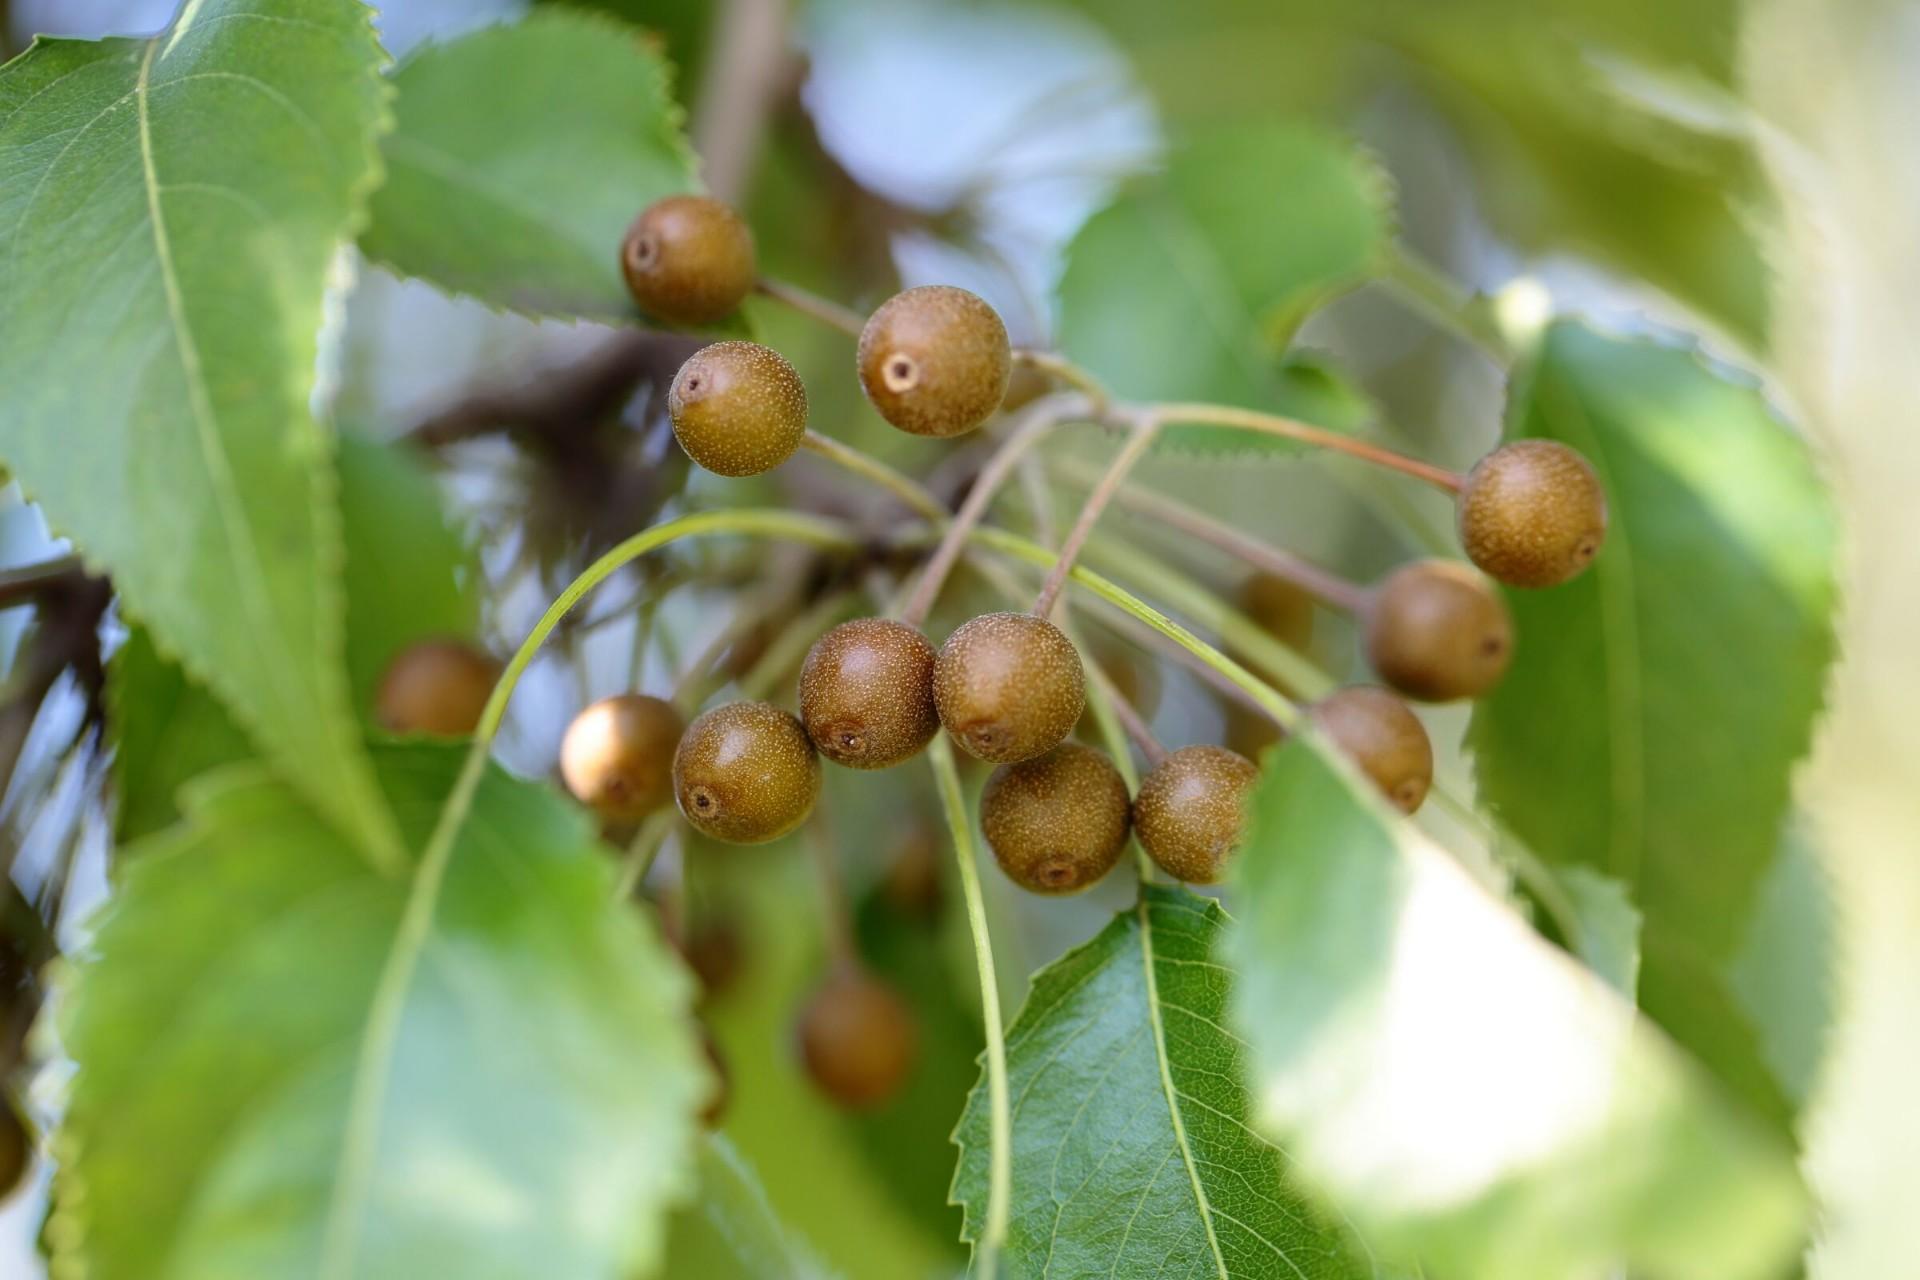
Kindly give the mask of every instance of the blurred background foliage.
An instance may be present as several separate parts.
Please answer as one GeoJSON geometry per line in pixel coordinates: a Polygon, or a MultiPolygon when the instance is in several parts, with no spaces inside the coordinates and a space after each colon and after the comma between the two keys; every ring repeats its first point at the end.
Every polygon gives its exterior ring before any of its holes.
{"type": "MultiPolygon", "coordinates": [[[[1812,1275],[1892,1278],[1915,1266],[1909,1210],[1920,1193],[1920,1112],[1908,1096],[1920,1047],[1920,821],[1910,764],[1920,756],[1918,452],[1910,435],[1920,282],[1920,154],[1913,145],[1920,11],[1888,0],[1464,0],[941,2],[930,0],[568,0],[658,32],[713,189],[748,209],[766,271],[863,309],[904,283],[961,282],[996,303],[1020,342],[1059,342],[1130,390],[1266,403],[1342,427],[1374,426],[1447,466],[1470,463],[1500,432],[1506,390],[1498,363],[1421,308],[1463,309],[1491,332],[1528,335],[1547,311],[1589,313],[1614,331],[1701,333],[1707,354],[1760,372],[1760,394],[1808,427],[1849,526],[1838,670],[1786,853],[1755,892],[1760,921],[1733,965],[1752,1025],[1688,1005],[1709,1062],[1729,1042],[1727,1079],[1799,1140],[1822,1215],[1812,1275]],[[1313,244],[1211,219],[1218,208],[1311,199],[1327,211],[1313,244]],[[1464,290],[1399,270],[1396,296],[1361,270],[1395,234],[1464,290]],[[1229,345],[1200,321],[1224,305],[1247,313],[1229,345]],[[1195,226],[1220,257],[1195,263],[1195,226]]],[[[685,928],[712,950],[704,1009],[734,1073],[732,1113],[702,1168],[756,1171],[768,1203],[806,1238],[796,1245],[769,1216],[766,1247],[855,1278],[951,1274],[963,1263],[947,1139],[976,1076],[978,997],[945,857],[924,857],[938,814],[921,780],[866,787],[831,773],[826,802],[865,951],[908,990],[923,1019],[927,1068],[886,1112],[851,1120],[816,1100],[792,1065],[791,1013],[824,964],[814,877],[803,839],[760,850],[672,849],[658,878],[684,896],[685,928]]],[[[591,430],[561,434],[524,421],[434,450],[439,481],[477,565],[485,633],[504,649],[587,558],[662,515],[722,500],[713,477],[686,474],[662,439],[658,376],[634,401],[590,406],[591,430]]],[[[602,329],[514,318],[363,264],[329,336],[326,392],[339,419],[394,437],[601,349],[602,329]]],[[[100,757],[79,726],[91,693],[84,671],[33,686],[39,636],[0,613],[12,695],[39,713],[0,721],[14,765],[1,814],[18,894],[68,927],[102,891],[108,819],[82,783],[100,757]]],[[[1213,459],[1203,439],[1153,458],[1141,476],[1261,536],[1371,580],[1445,533],[1446,504],[1274,457],[1213,459]]],[[[547,775],[562,727],[584,700],[627,686],[635,647],[632,616],[571,629],[531,672],[502,744],[508,764],[547,775]]],[[[940,486],[956,449],[886,430],[859,397],[840,335],[759,301],[748,319],[803,372],[821,425],[940,486]]],[[[1010,1009],[1035,968],[1099,930],[1127,895],[1114,883],[1069,903],[1026,899],[997,879],[987,885],[1010,1009]]],[[[1154,687],[1156,723],[1169,740],[1215,740],[1234,730],[1228,713],[1193,678],[1113,641],[1113,668],[1154,687]]],[[[172,12],[165,0],[12,0],[4,34],[151,32],[172,12]]],[[[388,0],[379,19],[393,53],[525,11],[517,0],[388,0]]],[[[806,579],[807,561],[710,548],[673,554],[623,590],[644,593],[679,577],[806,579]]],[[[773,477],[724,485],[728,504],[797,497],[813,507],[871,516],[873,502],[804,459],[773,477]]],[[[163,823],[173,780],[207,761],[129,736],[121,756],[160,771],[117,815],[133,831],[163,823]]],[[[718,591],[677,590],[652,623],[682,655],[702,651],[727,625],[718,591]]],[[[29,563],[59,549],[16,493],[0,518],[5,563],[29,563]]],[[[1443,779],[1466,785],[1465,711],[1439,707],[1429,717],[1443,779]]],[[[1240,570],[1193,550],[1171,553],[1183,573],[1233,596],[1240,570]]],[[[1310,648],[1337,676],[1354,664],[1352,638],[1324,614],[1310,648]]],[[[371,455],[346,481],[391,495],[421,484],[371,455]]],[[[219,758],[219,711],[203,703],[171,724],[219,758]]],[[[941,611],[953,620],[999,596],[964,577],[941,611]]],[[[1677,622],[1679,645],[1739,649],[1747,639],[1677,622]]],[[[1150,520],[1115,518],[1115,539],[1170,549],[1150,520]]],[[[5,1214],[25,1259],[38,1209],[18,1200],[5,1214]]],[[[702,1223],[681,1220],[673,1248],[703,1258],[702,1223]]],[[[418,592],[400,572],[349,592],[418,592]]],[[[136,631],[120,660],[136,673],[147,649],[136,631]]],[[[641,683],[671,681],[658,654],[641,683]]],[[[742,1219],[767,1216],[748,1185],[742,1219]]]]}

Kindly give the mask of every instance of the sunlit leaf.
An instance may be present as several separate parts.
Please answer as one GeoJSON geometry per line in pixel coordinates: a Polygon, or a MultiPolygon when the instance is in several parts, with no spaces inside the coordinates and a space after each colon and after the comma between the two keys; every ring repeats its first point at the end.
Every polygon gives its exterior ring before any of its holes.
{"type": "MultiPolygon", "coordinates": [[[[685,1013],[689,987],[639,913],[612,898],[613,867],[577,812],[546,789],[487,773],[441,878],[376,876],[295,794],[255,765],[237,765],[191,788],[186,823],[127,851],[122,881],[62,991],[60,1035],[78,1067],[60,1140],[59,1206],[49,1229],[57,1269],[97,1277],[207,1277],[632,1275],[653,1263],[664,1243],[667,1198],[686,1191],[694,1115],[708,1082],[685,1013]]],[[[417,746],[376,751],[379,774],[412,845],[422,845],[459,768],[465,748],[417,746]]]]}
{"type": "MultiPolygon", "coordinates": [[[[1193,1275],[1245,1277],[1344,1277],[1372,1275],[1371,1265],[1284,1185],[1281,1152],[1250,1130],[1243,1044],[1224,1024],[1233,974],[1213,959],[1213,945],[1227,920],[1218,905],[1181,890],[1148,887],[1135,910],[1120,914],[1100,935],[1036,975],[1026,1006],[1008,1032],[1009,1087],[1013,1105],[1012,1206],[1005,1262],[1013,1275],[1193,1275]]],[[[954,1137],[962,1151],[952,1191],[966,1210],[966,1238],[978,1241],[987,1209],[990,1147],[987,1085],[978,1084],[954,1137]]]]}
{"type": "Polygon", "coordinates": [[[0,458],[61,532],[111,575],[126,610],[216,692],[264,749],[343,830],[389,863],[400,854],[351,714],[341,660],[340,535],[326,438],[308,412],[326,274],[379,170],[374,140],[385,123],[380,52],[363,6],[350,0],[208,0],[185,7],[178,25],[154,41],[41,41],[0,73],[0,239],[9,245],[0,323],[0,458]]]}
{"type": "Polygon", "coordinates": [[[1483,797],[1542,858],[1592,867],[1626,885],[1644,917],[1640,995],[1642,1006],[1758,1109],[1786,1127],[1790,1107],[1756,1056],[1750,1027],[1725,988],[1726,968],[1749,934],[1760,884],[1777,855],[1793,766],[1807,750],[1833,651],[1835,517],[1804,443],[1772,414],[1757,389],[1715,372],[1694,352],[1646,341],[1609,338],[1570,321],[1552,326],[1513,395],[1511,434],[1561,439],[1590,457],[1608,490],[1609,536],[1592,570],[1560,588],[1509,594],[1520,642],[1508,677],[1478,708],[1470,735],[1483,797]]]}
{"type": "Polygon", "coordinates": [[[1377,1246],[1415,1254],[1436,1273],[1485,1280],[1583,1280],[1625,1265],[1634,1275],[1756,1280],[1777,1275],[1799,1246],[1806,1206],[1786,1148],[1733,1108],[1605,983],[1543,940],[1454,861],[1387,811],[1365,782],[1318,745],[1298,738],[1268,753],[1237,863],[1238,917],[1223,952],[1237,973],[1232,1024],[1250,1041],[1254,1123],[1283,1144],[1300,1179],[1347,1213],[1377,1246]]]}
{"type": "Polygon", "coordinates": [[[395,75],[397,124],[384,149],[389,178],[373,200],[371,224],[360,240],[367,254],[396,270],[522,313],[616,320],[635,318],[618,266],[622,235],[639,211],[655,198],[695,187],[693,156],[681,131],[681,111],[671,98],[669,67],[643,33],[609,18],[558,7],[540,10],[518,25],[487,28],[444,45],[428,45],[407,59],[395,75]]]}

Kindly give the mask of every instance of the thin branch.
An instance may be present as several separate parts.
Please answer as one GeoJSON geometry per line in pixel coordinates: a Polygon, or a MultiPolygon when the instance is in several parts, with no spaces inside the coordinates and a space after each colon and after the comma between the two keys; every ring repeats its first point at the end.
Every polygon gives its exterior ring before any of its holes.
{"type": "Polygon", "coordinates": [[[981,469],[965,499],[921,573],[911,595],[899,611],[900,620],[915,628],[923,625],[935,599],[969,539],[1016,463],[1046,432],[1066,418],[1085,415],[1091,407],[1085,397],[1077,395],[1053,395],[1036,401],[1022,410],[992,456],[981,469]]]}
{"type": "Polygon", "coordinates": [[[68,555],[37,564],[0,571],[0,610],[32,602],[51,591],[68,587],[83,577],[82,564],[77,556],[68,555]]]}
{"type": "Polygon", "coordinates": [[[1146,759],[1150,768],[1157,766],[1168,754],[1140,713],[1124,696],[1098,662],[1091,660],[1085,663],[1086,672],[1090,680],[1099,687],[1116,718],[1146,759]]]}
{"type": "Polygon", "coordinates": [[[945,523],[950,513],[930,492],[910,477],[868,454],[809,428],[802,440],[801,447],[844,469],[877,485],[935,524],[945,523]]]}
{"type": "Polygon", "coordinates": [[[1031,610],[1038,617],[1048,616],[1081,550],[1106,507],[1124,483],[1127,476],[1151,446],[1158,432],[1160,420],[1150,412],[1135,420],[1127,442],[1113,458],[1107,470],[1089,496],[1066,540],[1059,549],[1059,558],[1049,572],[1031,610]]]}
{"type": "Polygon", "coordinates": [[[1336,432],[1288,418],[1233,406],[1184,402],[1156,404],[1149,407],[1167,424],[1212,425],[1276,436],[1344,453],[1370,463],[1403,472],[1447,492],[1456,494],[1465,482],[1460,474],[1336,432]]]}
{"type": "Polygon", "coordinates": [[[694,115],[694,141],[702,162],[702,175],[707,187],[717,198],[736,203],[745,195],[774,102],[788,90],[795,58],[786,39],[785,0],[725,0],[713,28],[715,34],[708,69],[694,115]]]}
{"type": "Polygon", "coordinates": [[[755,285],[759,293],[858,339],[864,329],[865,317],[851,309],[793,284],[764,276],[755,285]]]}
{"type": "Polygon", "coordinates": [[[615,902],[624,902],[633,897],[657,859],[678,818],[677,810],[669,807],[649,816],[636,831],[622,860],[614,895],[615,902]]]}
{"type": "MultiPolygon", "coordinates": [[[[1285,580],[1332,607],[1354,614],[1364,613],[1371,600],[1371,590],[1292,553],[1252,537],[1231,526],[1166,495],[1139,487],[1124,487],[1116,497],[1121,504],[1237,558],[1256,569],[1285,580]]],[[[1061,468],[1076,479],[1091,482],[1097,477],[1094,468],[1069,460],[1061,468]]]]}
{"type": "Polygon", "coordinates": [[[1097,412],[1113,401],[1108,389],[1097,377],[1080,365],[1055,353],[1035,349],[1019,348],[1012,351],[1012,359],[1086,394],[1094,405],[1097,412]]]}

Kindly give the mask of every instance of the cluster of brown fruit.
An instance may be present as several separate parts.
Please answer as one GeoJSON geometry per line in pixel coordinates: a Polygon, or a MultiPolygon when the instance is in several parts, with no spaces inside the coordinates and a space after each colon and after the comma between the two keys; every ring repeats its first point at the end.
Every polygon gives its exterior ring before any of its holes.
{"type": "MultiPolygon", "coordinates": [[[[606,821],[632,824],[674,801],[690,825],[718,841],[754,845],[787,836],[808,818],[821,788],[820,756],[852,769],[887,769],[920,753],[943,727],[967,753],[997,766],[980,795],[980,826],[1002,870],[1034,893],[1066,894],[1096,883],[1116,864],[1131,833],[1169,876],[1193,883],[1217,882],[1240,837],[1244,800],[1258,770],[1246,756],[1216,745],[1186,746],[1157,760],[1133,796],[1108,755],[1067,740],[1085,711],[1085,675],[1077,648],[1056,625],[1033,613],[994,612],[966,620],[937,651],[915,626],[875,616],[839,624],[815,641],[800,671],[797,716],[767,701],[719,705],[686,724],[671,703],[636,692],[608,698],[582,710],[566,731],[559,765],[570,792],[606,821]]],[[[1367,657],[1383,684],[1344,687],[1308,708],[1311,719],[1402,812],[1418,809],[1431,784],[1433,756],[1424,728],[1399,695],[1431,702],[1477,697],[1498,682],[1512,656],[1512,625],[1504,602],[1480,571],[1430,559],[1402,567],[1371,591],[1364,621],[1367,657]]],[[[916,436],[951,437],[976,429],[1005,404],[1014,360],[1003,322],[985,301],[959,288],[909,288],[875,310],[859,336],[856,371],[865,394],[885,421],[916,436]]],[[[1467,475],[1457,499],[1461,540],[1475,566],[1507,584],[1541,588],[1575,577],[1595,556],[1606,528],[1605,498],[1589,463],[1562,444],[1526,440],[1496,449],[1467,475]]],[[[748,341],[721,341],[699,350],[677,371],[667,400],[676,437],[693,461],[722,476],[758,475],[792,456],[806,433],[809,401],[798,373],[780,353],[748,341]]],[[[733,312],[757,283],[752,235],[731,208],[701,196],[671,196],[642,212],[622,245],[621,264],[635,300],[648,315],[675,324],[709,324],[733,312]]],[[[913,1061],[913,1022],[899,998],[869,974],[839,968],[801,1014],[802,1057],[817,1084],[845,1105],[868,1106],[892,1094],[913,1061]]],[[[418,647],[397,660],[381,693],[381,717],[391,728],[469,732],[498,671],[482,656],[445,644],[418,647]]]]}

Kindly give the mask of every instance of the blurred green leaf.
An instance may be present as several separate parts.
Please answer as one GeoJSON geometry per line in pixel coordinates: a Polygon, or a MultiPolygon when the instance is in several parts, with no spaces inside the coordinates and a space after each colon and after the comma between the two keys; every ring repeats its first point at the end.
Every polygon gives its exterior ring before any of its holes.
{"type": "Polygon", "coordinates": [[[351,715],[341,661],[340,537],[325,440],[309,411],[326,274],[378,173],[375,138],[385,123],[380,52],[365,8],[352,0],[209,0],[184,9],[180,24],[154,41],[41,41],[0,73],[0,235],[12,246],[0,308],[0,457],[56,527],[110,573],[127,611],[220,696],[250,733],[324,812],[369,852],[393,863],[401,854],[351,715]]]}
{"type": "Polygon", "coordinates": [[[1586,867],[1570,867],[1560,874],[1560,882],[1572,904],[1580,931],[1576,955],[1628,1001],[1635,1001],[1640,960],[1639,937],[1641,918],[1623,884],[1586,867]]]}
{"type": "MultiPolygon", "coordinates": [[[[667,1197],[687,1191],[693,1116],[707,1083],[685,1013],[689,986],[637,912],[612,900],[613,869],[576,810],[545,788],[486,773],[441,882],[374,876],[290,790],[256,766],[238,765],[190,789],[187,823],[140,845],[62,991],[60,1037],[78,1066],[60,1141],[59,1204],[49,1229],[56,1269],[101,1277],[208,1277],[617,1275],[652,1266],[664,1243],[667,1197]],[[380,1057],[375,1028],[388,1013],[396,1019],[390,1055],[380,1057]],[[393,958],[418,948],[410,979],[396,982],[393,958]]],[[[380,748],[374,760],[412,846],[422,844],[464,759],[463,746],[380,748]]]]}
{"type": "MultiPolygon", "coordinates": [[[[1143,1275],[1172,1263],[1180,1273],[1249,1277],[1344,1277],[1372,1275],[1371,1269],[1284,1186],[1282,1154],[1248,1127],[1242,1042],[1223,1025],[1233,974],[1212,959],[1212,946],[1227,920],[1218,905],[1180,889],[1145,887],[1137,909],[1119,914],[1103,932],[1036,975],[1025,1007],[1007,1034],[1009,1088],[1013,1099],[1012,1212],[1004,1258],[1012,1275],[1143,1275]]],[[[966,1238],[977,1242],[987,1213],[990,1141],[986,1084],[981,1080],[953,1137],[962,1148],[952,1194],[966,1209],[966,1238]]]]}
{"type": "MultiPolygon", "coordinates": [[[[1335,427],[1354,427],[1357,392],[1327,399],[1324,380],[1291,375],[1283,356],[1294,329],[1313,307],[1365,278],[1392,229],[1391,193],[1385,177],[1369,159],[1330,133],[1299,124],[1267,124],[1209,131],[1173,153],[1165,180],[1134,191],[1089,221],[1070,246],[1059,290],[1058,338],[1061,350],[1130,398],[1216,401],[1291,413],[1335,427]]],[[[1162,448],[1206,454],[1298,451],[1292,444],[1206,426],[1168,430],[1162,448]]]]}
{"type": "Polygon", "coordinates": [[[1521,642],[1506,680],[1478,706],[1470,735],[1482,796],[1547,861],[1592,867],[1628,886],[1643,916],[1641,1006],[1763,1114],[1786,1130],[1792,1110],[1757,1057],[1752,1031],[1725,988],[1727,966],[1749,933],[1760,884],[1776,856],[1793,767],[1807,749],[1833,652],[1835,518],[1805,445],[1774,417],[1757,389],[1714,372],[1695,352],[1641,340],[1614,339],[1567,321],[1551,327],[1512,396],[1510,434],[1561,439],[1591,458],[1609,493],[1611,531],[1591,571],[1550,591],[1508,593],[1521,642]]]}
{"type": "Polygon", "coordinates": [[[1753,1025],[1764,1061],[1791,1102],[1804,1107],[1812,1094],[1827,1043],[1834,998],[1835,911],[1832,885],[1799,822],[1791,821],[1778,853],[1760,886],[1750,926],[1740,951],[1733,957],[1728,975],[1733,997],[1753,1025]]]}
{"type": "Polygon", "coordinates": [[[1239,915],[1221,951],[1237,974],[1231,1020],[1250,1043],[1255,1125],[1283,1144],[1303,1185],[1315,1188],[1381,1247],[1415,1254],[1437,1273],[1486,1280],[1582,1280],[1620,1268],[1661,1280],[1712,1275],[1719,1280],[1777,1277],[1799,1248],[1806,1205],[1785,1146],[1724,1103],[1703,1075],[1652,1032],[1608,986],[1547,943],[1384,805],[1370,787],[1321,743],[1296,738],[1267,753],[1236,867],[1239,915]]]}
{"type": "MultiPolygon", "coordinates": [[[[338,437],[339,497],[347,556],[344,567],[347,666],[355,711],[372,728],[374,699],[381,672],[394,653],[414,641],[439,636],[473,637],[478,625],[478,566],[444,512],[438,486],[406,449],[349,432],[338,437]]],[[[183,783],[219,765],[253,757],[254,751],[221,705],[176,664],[161,656],[145,628],[135,627],[113,661],[110,679],[116,747],[117,836],[124,843],[162,828],[178,817],[177,794],[183,783]]]]}
{"type": "Polygon", "coordinates": [[[376,195],[361,246],[371,257],[405,274],[526,314],[632,321],[636,317],[618,265],[623,234],[640,210],[660,196],[696,188],[695,161],[681,130],[681,110],[671,99],[669,67],[646,35],[611,19],[556,6],[539,10],[517,25],[486,28],[444,45],[424,46],[395,73],[397,123],[384,148],[388,180],[376,195]]]}
{"type": "Polygon", "coordinates": [[[674,1214],[670,1221],[663,1276],[703,1280],[827,1280],[831,1276],[776,1215],[752,1168],[723,1135],[708,1135],[701,1144],[698,1162],[699,1187],[694,1201],[674,1214]]]}

